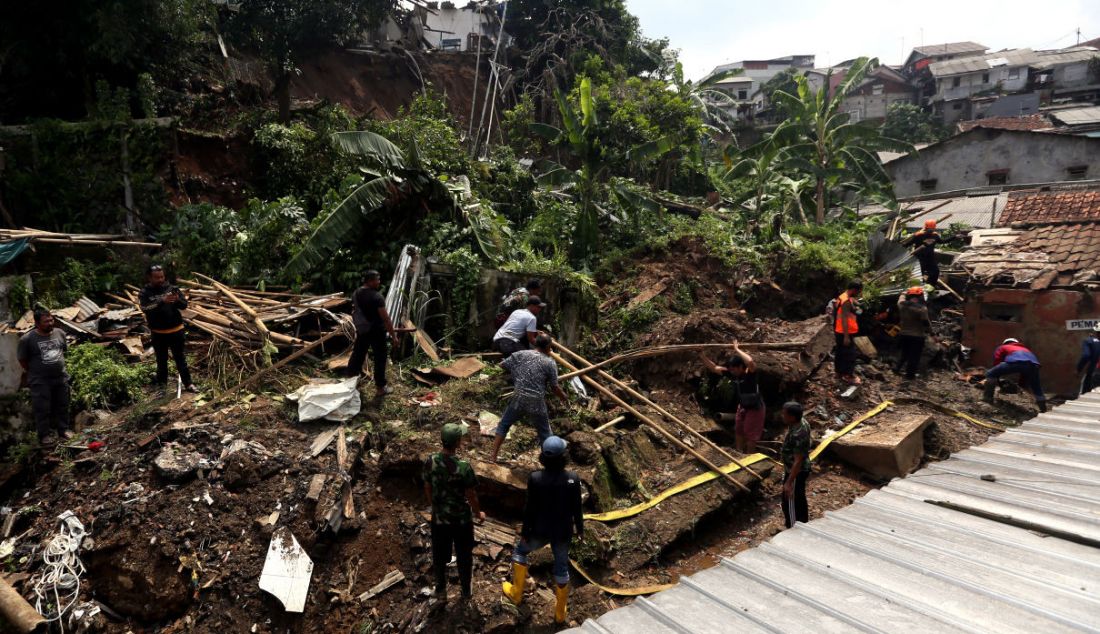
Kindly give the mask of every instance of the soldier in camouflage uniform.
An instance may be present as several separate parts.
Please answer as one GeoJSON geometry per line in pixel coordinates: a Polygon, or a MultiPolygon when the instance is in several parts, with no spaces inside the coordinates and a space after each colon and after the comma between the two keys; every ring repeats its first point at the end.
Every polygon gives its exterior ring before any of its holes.
{"type": "Polygon", "coordinates": [[[442,451],[431,454],[424,463],[423,476],[425,492],[432,506],[431,536],[435,578],[435,594],[439,600],[446,601],[446,566],[450,559],[453,545],[458,569],[463,600],[471,597],[472,553],[474,542],[473,525],[475,518],[479,524],[486,516],[481,510],[476,492],[477,480],[470,463],[455,456],[461,445],[466,429],[459,424],[449,423],[443,426],[441,435],[442,451]]]}

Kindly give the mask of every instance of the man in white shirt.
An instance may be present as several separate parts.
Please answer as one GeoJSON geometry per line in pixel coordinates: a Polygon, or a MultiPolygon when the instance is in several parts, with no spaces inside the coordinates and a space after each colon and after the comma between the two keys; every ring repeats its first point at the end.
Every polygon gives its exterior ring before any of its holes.
{"type": "Polygon", "coordinates": [[[528,298],[526,308],[515,310],[495,334],[493,342],[493,348],[501,353],[505,360],[518,350],[531,348],[538,333],[537,317],[546,304],[537,296],[532,295],[528,298]]]}

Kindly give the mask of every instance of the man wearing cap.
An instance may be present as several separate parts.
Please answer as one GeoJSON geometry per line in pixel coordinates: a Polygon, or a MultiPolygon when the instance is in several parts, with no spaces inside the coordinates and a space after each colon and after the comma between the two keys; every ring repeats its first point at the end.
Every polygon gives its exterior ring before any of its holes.
{"type": "Polygon", "coordinates": [[[1007,338],[996,350],[994,354],[994,366],[987,371],[984,389],[983,400],[990,404],[994,403],[995,392],[998,379],[1005,376],[1018,375],[1021,385],[1026,384],[1033,392],[1040,412],[1046,412],[1046,399],[1041,387],[1040,374],[1040,363],[1035,354],[1015,338],[1007,338]]]}
{"type": "Polygon", "coordinates": [[[544,468],[530,474],[527,483],[527,496],[522,529],[513,554],[513,580],[502,584],[504,595],[516,605],[521,604],[527,574],[529,553],[549,544],[554,558],[552,573],[556,585],[554,618],[556,623],[563,623],[566,617],[569,588],[569,547],[572,537],[584,538],[580,480],[576,473],[565,469],[567,442],[556,436],[551,436],[543,442],[539,459],[544,468]]]}
{"type": "Polygon", "coordinates": [[[899,324],[899,341],[901,352],[899,359],[894,369],[899,374],[904,366],[906,380],[914,380],[921,359],[927,334],[932,330],[927,306],[925,302],[924,289],[920,286],[914,286],[899,296],[898,302],[899,324]]]}
{"type": "Polygon", "coordinates": [[[496,462],[499,450],[511,426],[520,418],[525,418],[535,426],[540,446],[551,434],[546,399],[546,389],[552,390],[563,402],[568,398],[558,383],[558,372],[556,363],[550,356],[552,341],[549,335],[543,333],[534,338],[535,350],[519,350],[501,362],[501,367],[510,372],[514,381],[514,394],[503,414],[496,430],[490,461],[496,462]]]}
{"type": "Polygon", "coordinates": [[[541,311],[547,304],[534,294],[527,298],[526,307],[513,311],[494,335],[493,348],[502,354],[505,360],[518,350],[529,349],[533,344],[538,333],[537,318],[541,311]]]}
{"type": "Polygon", "coordinates": [[[435,597],[441,601],[446,601],[446,567],[451,558],[453,548],[459,575],[462,598],[466,600],[471,597],[472,551],[474,544],[473,522],[481,523],[486,515],[481,511],[476,491],[477,479],[470,464],[456,456],[466,433],[466,427],[453,423],[444,424],[441,434],[442,451],[430,454],[423,467],[424,489],[432,508],[431,531],[432,550],[435,578],[435,597]]]}
{"type": "Polygon", "coordinates": [[[353,294],[353,321],[356,331],[355,343],[346,370],[346,377],[358,377],[361,373],[369,349],[373,355],[373,377],[377,388],[376,395],[381,396],[392,393],[392,388],[388,387],[386,376],[387,354],[386,337],[387,331],[394,342],[398,341],[398,335],[386,308],[384,299],[379,290],[381,284],[379,271],[369,270],[363,274],[363,284],[353,294]]]}
{"type": "Polygon", "coordinates": [[[941,237],[936,228],[937,224],[935,220],[930,219],[925,221],[923,229],[917,232],[902,242],[903,246],[916,246],[912,253],[920,262],[922,274],[928,284],[935,287],[938,282],[940,272],[935,256],[935,247],[941,241],[941,237]]]}
{"type": "Polygon", "coordinates": [[[1100,364],[1100,337],[1097,332],[1100,332],[1100,321],[1094,326],[1093,330],[1083,342],[1081,356],[1076,367],[1077,373],[1085,372],[1082,384],[1081,392],[1084,393],[1091,391],[1096,385],[1094,382],[1094,374],[1098,364],[1100,364]]]}
{"type": "Polygon", "coordinates": [[[809,424],[803,419],[803,407],[799,402],[791,401],[783,405],[782,418],[787,428],[787,432],[781,447],[781,457],[785,471],[783,480],[782,505],[786,527],[791,528],[796,521],[809,522],[808,505],[805,491],[806,481],[811,470],[810,458],[811,432],[809,424]]]}

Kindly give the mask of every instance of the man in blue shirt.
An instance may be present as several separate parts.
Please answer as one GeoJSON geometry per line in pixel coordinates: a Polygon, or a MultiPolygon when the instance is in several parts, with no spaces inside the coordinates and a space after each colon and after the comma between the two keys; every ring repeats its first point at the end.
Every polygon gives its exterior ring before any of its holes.
{"type": "Polygon", "coordinates": [[[1090,392],[1096,385],[1094,382],[1094,374],[1100,359],[1100,336],[1096,333],[1100,332],[1100,321],[1094,327],[1093,332],[1082,342],[1082,352],[1076,368],[1078,375],[1083,369],[1085,373],[1082,383],[1081,393],[1090,392]]]}

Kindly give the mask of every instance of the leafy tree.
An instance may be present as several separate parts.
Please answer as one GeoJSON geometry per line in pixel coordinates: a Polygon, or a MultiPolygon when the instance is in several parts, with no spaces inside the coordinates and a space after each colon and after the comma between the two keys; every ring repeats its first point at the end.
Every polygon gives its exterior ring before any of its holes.
{"type": "Polygon", "coordinates": [[[783,91],[789,94],[797,94],[798,86],[798,79],[801,75],[797,68],[787,68],[774,76],[762,85],[758,92],[762,95],[767,103],[773,103],[774,92],[783,91]]]}
{"type": "Polygon", "coordinates": [[[887,137],[909,143],[921,143],[936,142],[948,136],[948,131],[938,123],[931,113],[914,104],[906,103],[896,103],[889,106],[882,128],[882,134],[887,137]]]}
{"type": "Polygon", "coordinates": [[[305,55],[335,44],[340,44],[353,40],[366,28],[379,24],[386,14],[396,8],[396,0],[241,0],[238,11],[231,12],[229,20],[229,33],[239,42],[256,50],[265,59],[275,84],[280,120],[284,122],[289,119],[291,77],[297,70],[297,64],[305,55]]]}
{"type": "Polygon", "coordinates": [[[842,100],[878,64],[877,59],[859,58],[852,65],[843,81],[831,96],[824,90],[812,92],[804,75],[796,77],[798,91],[794,94],[778,89],[772,96],[788,116],[770,136],[770,141],[782,149],[786,168],[808,175],[814,181],[815,217],[817,224],[824,224],[830,189],[836,187],[872,193],[886,193],[890,191],[889,180],[876,153],[882,150],[912,152],[912,145],[884,137],[878,129],[849,121],[849,115],[839,110],[842,100]]]}

